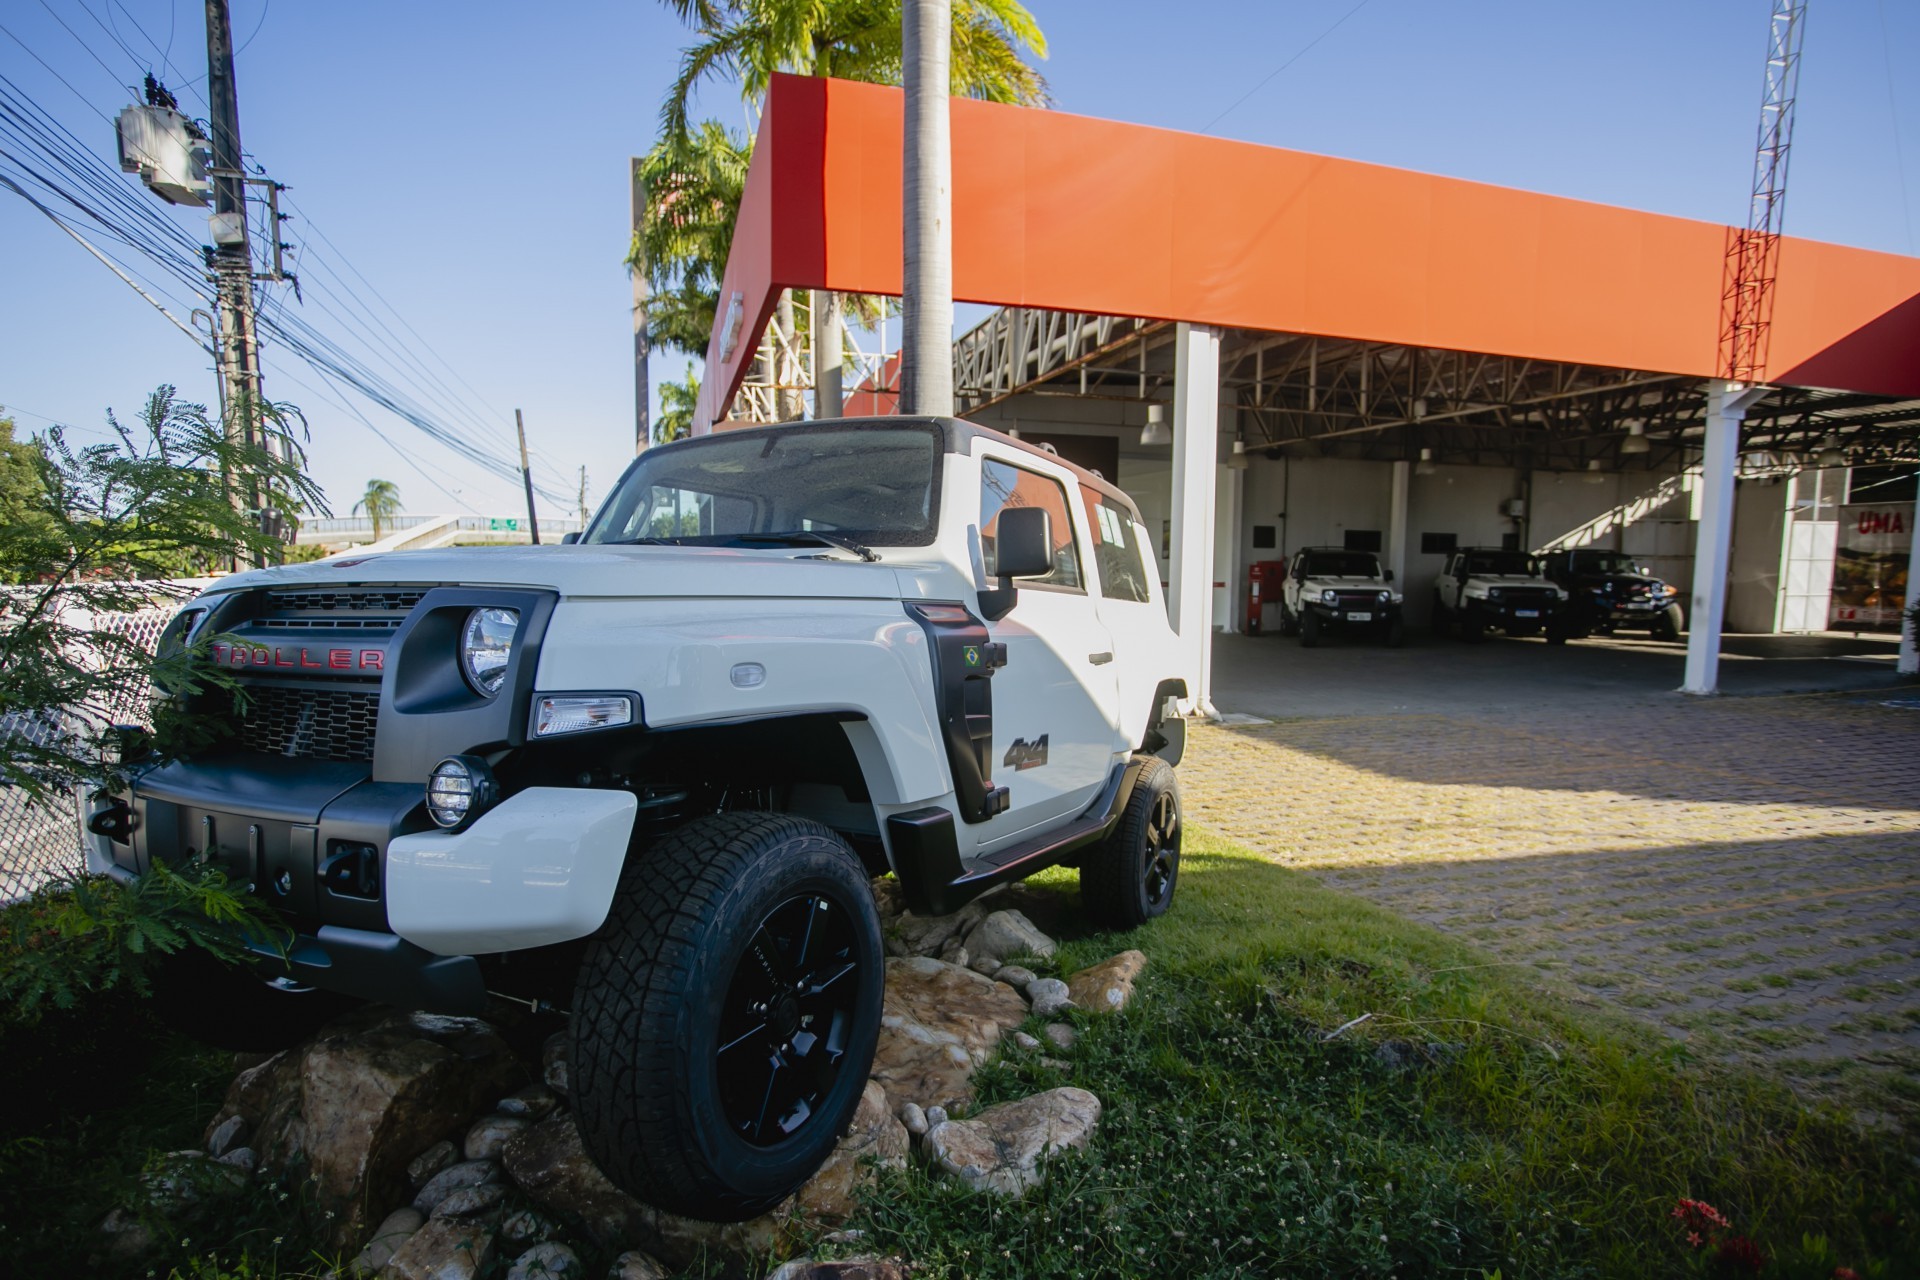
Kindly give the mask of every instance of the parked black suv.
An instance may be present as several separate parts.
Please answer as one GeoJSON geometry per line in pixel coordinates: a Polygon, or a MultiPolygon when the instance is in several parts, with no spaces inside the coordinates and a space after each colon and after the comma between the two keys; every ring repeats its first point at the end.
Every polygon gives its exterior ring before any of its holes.
{"type": "Polygon", "coordinates": [[[1625,553],[1610,550],[1574,549],[1541,554],[1545,575],[1568,592],[1572,624],[1578,635],[1607,634],[1619,629],[1649,630],[1655,639],[1676,640],[1685,624],[1678,589],[1651,576],[1625,553]]]}

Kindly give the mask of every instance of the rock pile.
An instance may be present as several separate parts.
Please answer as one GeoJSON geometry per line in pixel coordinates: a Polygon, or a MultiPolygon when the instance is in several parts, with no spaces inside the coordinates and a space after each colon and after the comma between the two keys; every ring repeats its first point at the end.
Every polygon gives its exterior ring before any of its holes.
{"type": "MultiPolygon", "coordinates": [[[[1089,1144],[1100,1119],[1101,1101],[1083,1088],[1061,1087],[966,1114],[975,1099],[973,1072],[1002,1049],[1071,1051],[1077,1033],[1067,1021],[1049,1022],[1038,1037],[1017,1030],[1030,1016],[1116,1012],[1127,1007],[1146,958],[1134,950],[1063,978],[1043,974],[1056,946],[1034,918],[1053,921],[1060,899],[1017,887],[986,896],[951,916],[923,919],[901,909],[893,880],[875,882],[888,951],[883,1019],[873,1069],[848,1132],[822,1169],[793,1197],[750,1223],[716,1224],[680,1218],[636,1201],[614,1186],[588,1158],[566,1101],[569,1079],[565,1032],[545,1041],[534,1077],[495,1027],[478,1019],[367,1011],[340,1020],[305,1044],[239,1073],[206,1134],[206,1149],[172,1156],[147,1192],[151,1204],[186,1207],[243,1192],[254,1177],[303,1182],[317,1233],[351,1261],[345,1273],[388,1280],[467,1280],[504,1271],[507,1279],[586,1278],[580,1252],[624,1249],[606,1280],[661,1280],[699,1257],[765,1258],[792,1249],[802,1227],[838,1224],[854,1212],[860,1187],[879,1168],[905,1168],[917,1143],[929,1165],[982,1192],[1016,1196],[1043,1180],[1048,1157],[1089,1144]]],[[[890,1259],[789,1262],[776,1273],[785,1280],[886,1280],[906,1273],[890,1259]]],[[[148,1246],[133,1215],[116,1211],[102,1226],[107,1251],[137,1257],[148,1246]]]]}

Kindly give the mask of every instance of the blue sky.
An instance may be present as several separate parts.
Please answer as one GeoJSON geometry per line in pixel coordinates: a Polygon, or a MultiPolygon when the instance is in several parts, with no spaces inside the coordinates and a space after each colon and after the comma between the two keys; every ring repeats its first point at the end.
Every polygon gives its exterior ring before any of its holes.
{"type": "MultiPolygon", "coordinates": [[[[292,189],[291,240],[305,245],[306,303],[276,300],[367,357],[395,361],[455,426],[507,457],[514,407],[524,409],[544,484],[571,495],[583,464],[596,500],[632,453],[630,289],[621,262],[629,229],[627,159],[654,139],[658,104],[689,34],[654,0],[568,4],[233,0],[244,143],[256,162],[292,189]],[[354,293],[386,327],[358,314],[354,293]]],[[[1499,0],[1444,6],[1407,0],[1194,0],[1176,7],[1133,0],[1032,3],[1052,46],[1044,68],[1058,109],[1251,140],[1703,219],[1744,220],[1766,33],[1766,0],[1615,0],[1605,5],[1499,0]]],[[[1920,91],[1907,73],[1920,53],[1920,7],[1907,0],[1814,0],[1807,31],[1786,227],[1795,234],[1911,255],[1920,236],[1920,91]]],[[[129,419],[155,384],[173,381],[192,399],[215,398],[208,357],[22,200],[0,189],[0,402],[30,431],[57,419],[93,431],[110,406],[129,419]]],[[[175,84],[205,72],[198,0],[15,0],[1,14],[0,72],[111,164],[111,118],[141,73],[167,53],[175,84]]],[[[311,421],[313,470],[342,514],[374,475],[397,482],[409,511],[515,511],[518,488],[454,457],[400,419],[356,400],[372,427],[333,403],[321,378],[287,353],[267,351],[267,394],[299,404],[311,421]]],[[[736,127],[747,119],[735,90],[716,87],[702,105],[736,127]]],[[[679,376],[685,357],[661,355],[653,376],[679,376]]],[[[204,116],[199,84],[179,91],[185,110],[204,116]]],[[[203,240],[203,212],[169,214],[203,240]]],[[[1168,192],[1168,200],[1231,199],[1231,193],[1168,192]]]]}

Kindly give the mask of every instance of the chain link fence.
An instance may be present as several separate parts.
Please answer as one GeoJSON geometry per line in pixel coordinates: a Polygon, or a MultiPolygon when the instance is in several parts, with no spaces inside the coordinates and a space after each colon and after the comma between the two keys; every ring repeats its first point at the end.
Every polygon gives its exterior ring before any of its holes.
{"type": "MultiPolygon", "coordinates": [[[[0,903],[16,902],[57,877],[81,874],[85,868],[80,823],[82,800],[78,795],[36,801],[17,787],[0,786],[0,903]]],[[[95,615],[86,620],[95,628],[114,632],[149,650],[184,598],[205,583],[201,581],[155,583],[152,605],[125,613],[95,615]]],[[[18,744],[48,745],[80,727],[80,716],[64,714],[53,717],[12,716],[0,721],[0,749],[11,750],[18,744]]],[[[143,680],[131,680],[116,693],[108,713],[111,723],[148,724],[151,690],[143,680]]]]}

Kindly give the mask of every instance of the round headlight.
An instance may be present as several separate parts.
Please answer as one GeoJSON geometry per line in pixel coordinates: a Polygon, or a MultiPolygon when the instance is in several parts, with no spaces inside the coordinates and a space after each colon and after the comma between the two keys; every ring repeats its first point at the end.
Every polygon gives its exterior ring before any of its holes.
{"type": "Polygon", "coordinates": [[[1488,594],[1488,599],[1497,600],[1503,599],[1504,595],[1504,589],[1499,587],[1494,587],[1489,589],[1488,594]]]}
{"type": "Polygon", "coordinates": [[[498,800],[498,788],[485,761],[474,756],[454,756],[441,761],[431,773],[426,790],[426,806],[433,821],[441,827],[456,831],[467,824],[498,800]]]}
{"type": "Polygon", "coordinates": [[[518,610],[489,607],[476,609],[470,614],[463,629],[461,649],[462,665],[468,680],[477,691],[489,696],[498,692],[505,679],[512,644],[519,622],[518,610]]]}
{"type": "Polygon", "coordinates": [[[1330,588],[1322,590],[1322,602],[1330,605],[1338,603],[1338,594],[1336,590],[1330,588]]]}
{"type": "Polygon", "coordinates": [[[1391,599],[1391,593],[1387,591],[1382,591],[1376,594],[1378,602],[1383,605],[1390,603],[1391,599]]]}

